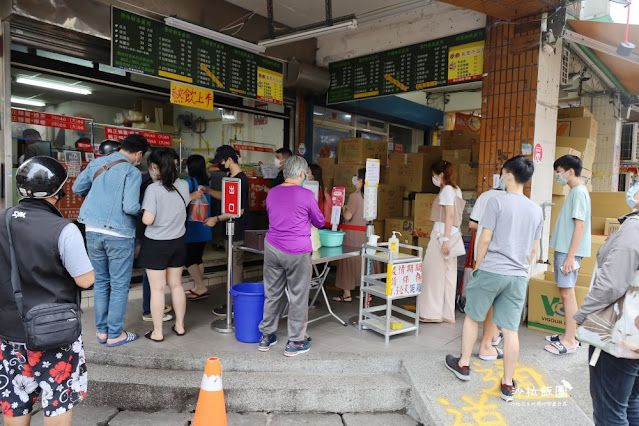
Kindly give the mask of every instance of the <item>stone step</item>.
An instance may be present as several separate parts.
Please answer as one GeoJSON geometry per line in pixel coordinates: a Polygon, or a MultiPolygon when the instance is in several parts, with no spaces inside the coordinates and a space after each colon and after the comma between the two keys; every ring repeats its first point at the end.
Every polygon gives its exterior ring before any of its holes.
{"type": "MultiPolygon", "coordinates": [[[[320,373],[311,373],[302,370],[286,372],[241,372],[225,371],[223,375],[224,389],[227,412],[252,412],[261,411],[342,413],[347,412],[390,412],[404,410],[411,404],[411,391],[407,380],[399,373],[368,374],[320,373]]],[[[203,372],[199,371],[171,371],[91,364],[90,368],[89,393],[86,403],[93,406],[111,406],[126,410],[138,410],[150,412],[164,410],[190,411],[195,408],[203,372]]]]}

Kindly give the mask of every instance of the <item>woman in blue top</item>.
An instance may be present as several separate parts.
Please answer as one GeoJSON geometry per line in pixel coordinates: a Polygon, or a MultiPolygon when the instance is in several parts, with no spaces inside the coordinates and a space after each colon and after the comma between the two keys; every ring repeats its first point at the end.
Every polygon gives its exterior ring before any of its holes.
{"type": "MultiPolygon", "coordinates": [[[[212,240],[212,228],[205,226],[202,222],[189,220],[187,226],[186,240],[187,244],[187,253],[186,266],[189,273],[195,283],[195,287],[187,292],[187,299],[192,301],[204,299],[209,297],[208,290],[204,283],[204,268],[202,256],[207,242],[212,240]]],[[[204,157],[200,155],[192,155],[187,158],[186,166],[188,175],[189,193],[196,193],[199,185],[208,186],[209,182],[208,176],[206,170],[206,162],[204,157]]],[[[205,194],[206,201],[208,202],[208,210],[207,217],[211,217],[211,211],[212,201],[209,195],[205,194]]]]}

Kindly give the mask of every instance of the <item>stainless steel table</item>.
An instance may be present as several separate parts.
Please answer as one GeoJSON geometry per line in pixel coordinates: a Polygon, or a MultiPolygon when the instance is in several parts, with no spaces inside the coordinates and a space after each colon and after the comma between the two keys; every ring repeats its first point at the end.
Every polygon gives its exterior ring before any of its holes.
{"type": "MultiPolygon", "coordinates": [[[[310,304],[313,307],[319,295],[322,294],[328,310],[327,314],[312,319],[307,322],[310,323],[332,316],[339,321],[342,325],[347,326],[346,322],[333,312],[324,288],[324,284],[330,270],[329,262],[336,261],[359,256],[361,255],[361,248],[342,246],[340,247],[321,247],[319,250],[312,253],[312,257],[313,275],[311,279],[311,289],[316,289],[310,304]]],[[[238,249],[251,253],[264,255],[264,251],[242,246],[238,249]]],[[[285,289],[286,294],[288,299],[288,290],[285,289]]]]}

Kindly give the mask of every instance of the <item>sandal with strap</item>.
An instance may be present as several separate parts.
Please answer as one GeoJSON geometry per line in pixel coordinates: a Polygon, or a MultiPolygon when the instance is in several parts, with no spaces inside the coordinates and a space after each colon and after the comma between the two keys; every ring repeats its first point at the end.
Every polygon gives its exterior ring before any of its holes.
{"type": "Polygon", "coordinates": [[[572,349],[567,349],[563,343],[554,341],[554,342],[549,343],[551,344],[545,346],[545,350],[555,355],[561,355],[568,354],[576,352],[578,346],[572,349]]]}
{"type": "Polygon", "coordinates": [[[499,360],[503,359],[503,351],[497,347],[494,347],[497,353],[497,355],[481,355],[480,353],[479,357],[481,360],[488,361],[492,361],[499,360]]]}
{"type": "Polygon", "coordinates": [[[340,296],[336,296],[332,298],[333,301],[343,303],[341,302],[347,303],[352,302],[352,297],[346,297],[346,298],[342,295],[340,296]]]}
{"type": "Polygon", "coordinates": [[[105,347],[114,347],[119,346],[138,340],[139,336],[138,334],[126,331],[125,333],[126,335],[125,339],[110,344],[106,343],[105,347]]]}

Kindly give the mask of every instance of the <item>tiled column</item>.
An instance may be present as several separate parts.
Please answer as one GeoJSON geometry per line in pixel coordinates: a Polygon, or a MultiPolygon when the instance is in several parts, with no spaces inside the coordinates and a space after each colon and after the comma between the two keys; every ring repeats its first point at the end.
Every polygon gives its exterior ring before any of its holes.
{"type": "Polygon", "coordinates": [[[620,161],[620,146],[622,121],[616,117],[615,105],[611,103],[609,96],[600,96],[592,99],[591,105],[586,104],[591,110],[598,123],[597,145],[596,150],[595,161],[593,165],[592,182],[593,191],[617,191],[618,187],[618,180],[620,161]]]}

